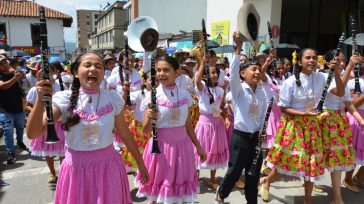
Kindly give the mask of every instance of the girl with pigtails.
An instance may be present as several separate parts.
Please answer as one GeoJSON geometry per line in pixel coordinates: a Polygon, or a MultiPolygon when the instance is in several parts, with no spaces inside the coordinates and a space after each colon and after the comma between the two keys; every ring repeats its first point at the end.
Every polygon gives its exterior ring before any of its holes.
{"type": "MultiPolygon", "coordinates": [[[[119,134],[136,160],[140,173],[141,183],[148,182],[149,176],[136,145],[125,123],[122,111],[124,105],[124,101],[115,91],[100,89],[104,74],[104,66],[102,58],[97,53],[85,53],[77,57],[71,68],[74,78],[71,89],[55,93],[52,100],[53,110],[53,117],[55,121],[61,118],[63,122],[63,127],[66,131],[66,151],[65,158],[61,166],[59,177],[55,194],[54,203],[95,203],[96,201],[100,203],[116,203],[131,204],[129,185],[124,166],[118,154],[114,149],[112,145],[113,139],[113,128],[119,134]]],[[[33,110],[29,116],[27,126],[27,135],[31,140],[45,133],[47,128],[46,121],[46,115],[42,100],[37,100],[33,106],[33,110]]],[[[41,98],[46,94],[51,94],[53,90],[48,80],[40,80],[36,85],[37,93],[37,97],[41,98]]]]}
{"type": "Polygon", "coordinates": [[[218,84],[218,80],[220,71],[216,66],[210,66],[207,81],[202,81],[202,77],[204,70],[204,62],[200,59],[198,71],[196,74],[195,83],[195,91],[198,98],[199,109],[200,115],[195,130],[196,135],[202,147],[207,154],[207,158],[206,161],[201,161],[196,151],[195,153],[196,163],[198,170],[205,169],[210,169],[210,180],[207,185],[216,191],[218,184],[215,178],[216,170],[227,166],[229,155],[229,149],[226,132],[225,124],[222,118],[222,112],[225,107],[224,100],[225,96],[224,91],[218,84]]]}
{"type": "MultiPolygon", "coordinates": [[[[273,145],[269,151],[267,158],[267,166],[273,169],[269,175],[261,180],[261,195],[263,200],[267,201],[269,198],[269,186],[272,181],[279,173],[293,176],[304,177],[305,191],[304,203],[311,204],[312,200],[311,196],[314,182],[318,180],[322,179],[325,167],[323,153],[322,136],[319,118],[320,112],[316,112],[316,107],[321,97],[326,80],[324,73],[316,72],[317,62],[317,54],[315,50],[310,48],[305,48],[299,53],[297,59],[298,64],[295,64],[295,75],[289,78],[284,82],[280,91],[278,107],[279,106],[283,114],[278,126],[277,134],[273,145]]],[[[335,70],[336,95],[341,96],[345,93],[338,71],[337,66],[332,66],[335,70]]]]}

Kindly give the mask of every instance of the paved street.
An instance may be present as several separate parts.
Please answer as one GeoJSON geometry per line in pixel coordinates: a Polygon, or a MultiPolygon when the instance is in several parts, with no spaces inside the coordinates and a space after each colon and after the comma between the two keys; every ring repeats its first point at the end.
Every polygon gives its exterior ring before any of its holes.
{"type": "MultiPolygon", "coordinates": [[[[2,178],[11,185],[0,188],[0,203],[9,204],[16,204],[20,203],[33,204],[38,204],[51,203],[55,190],[55,185],[47,184],[48,173],[48,169],[44,160],[34,157],[29,156],[27,152],[17,149],[17,162],[9,166],[6,166],[6,157],[4,144],[2,139],[0,144],[0,155],[2,178]]],[[[271,189],[271,199],[269,204],[285,203],[289,204],[298,203],[303,203],[303,188],[299,179],[289,177],[285,177],[274,183],[271,189]]],[[[206,204],[213,203],[215,193],[204,184],[208,182],[209,171],[205,170],[201,172],[201,188],[197,198],[197,203],[206,204]]],[[[317,183],[325,188],[326,193],[314,193],[313,198],[315,203],[329,203],[330,189],[330,175],[326,173],[324,180],[317,183]]],[[[364,197],[364,188],[360,194],[351,193],[343,189],[343,197],[347,204],[358,204],[363,203],[364,197]]],[[[227,204],[246,203],[244,199],[244,192],[235,189],[225,201],[227,204]]],[[[132,194],[134,203],[144,204],[147,203],[145,199],[135,198],[136,191],[132,189],[132,194]]],[[[218,178],[220,181],[226,169],[217,171],[218,178]]],[[[133,176],[129,176],[129,183],[133,184],[133,176]]],[[[29,146],[29,140],[25,138],[25,143],[29,146]]],[[[264,203],[259,197],[259,203],[264,203]]]]}

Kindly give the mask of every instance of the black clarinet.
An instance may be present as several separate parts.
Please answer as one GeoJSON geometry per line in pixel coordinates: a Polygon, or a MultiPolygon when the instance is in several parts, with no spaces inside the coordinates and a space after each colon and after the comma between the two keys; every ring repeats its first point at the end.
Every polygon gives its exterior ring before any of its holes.
{"type": "MultiPolygon", "coordinates": [[[[323,107],[327,92],[328,89],[332,81],[333,77],[334,69],[330,68],[328,73],[328,77],[323,91],[322,95],[318,104],[316,108],[316,112],[321,112],[323,111],[323,107]]],[[[333,58],[334,59],[340,55],[338,54],[340,54],[343,42],[345,39],[345,33],[343,32],[339,39],[339,42],[335,51],[333,58]]]]}
{"type": "Polygon", "coordinates": [[[274,99],[273,96],[270,100],[265,116],[264,122],[262,127],[259,132],[258,139],[258,143],[256,147],[255,146],[256,153],[251,167],[248,171],[248,174],[254,176],[256,175],[257,168],[258,162],[262,149],[262,144],[266,138],[266,131],[268,123],[268,122],[272,108],[272,107],[274,99]]]}
{"type": "MultiPolygon", "coordinates": [[[[269,37],[270,39],[269,38],[270,45],[272,49],[275,49],[274,46],[272,35],[271,25],[270,24],[268,20],[267,24],[269,37]]],[[[279,78],[279,74],[278,72],[276,63],[276,59],[272,59],[272,65],[274,69],[274,76],[276,79],[279,78]]]]}
{"type": "MultiPolygon", "coordinates": [[[[124,70],[125,78],[125,82],[127,87],[130,88],[129,77],[129,51],[128,40],[126,36],[125,39],[125,65],[124,70]]],[[[128,106],[132,106],[130,98],[130,91],[129,88],[126,92],[126,105],[128,106]]]]}
{"type": "MultiPolygon", "coordinates": [[[[209,68],[210,66],[208,61],[207,61],[204,66],[204,69],[202,79],[205,83],[207,85],[207,89],[211,97],[210,98],[210,103],[211,105],[214,101],[214,96],[213,96],[209,87],[212,87],[212,85],[209,68]]],[[[202,19],[202,42],[204,55],[206,59],[208,59],[209,53],[207,43],[207,34],[206,30],[205,21],[206,20],[202,19]]]]}
{"type": "MultiPolygon", "coordinates": [[[[156,80],[156,79],[155,60],[153,56],[151,59],[151,83],[152,87],[151,90],[151,94],[152,110],[157,111],[157,102],[156,93],[157,95],[156,87],[157,89],[156,80]]],[[[158,143],[157,130],[157,119],[153,119],[151,120],[152,124],[153,139],[152,148],[152,154],[159,154],[161,153],[159,149],[158,143]]]]}
{"type": "MultiPolygon", "coordinates": [[[[45,12],[45,8],[42,6],[39,7],[40,23],[40,29],[41,51],[41,57],[42,61],[41,65],[43,72],[42,79],[45,80],[50,80],[49,64],[48,53],[48,37],[46,23],[45,12]]],[[[52,94],[48,94],[43,96],[42,101],[44,102],[46,110],[47,120],[47,138],[45,142],[48,143],[55,143],[60,140],[58,139],[54,124],[52,105],[52,94]]]]}
{"type": "Polygon", "coordinates": [[[64,91],[64,89],[62,77],[60,73],[58,73],[58,78],[60,86],[60,90],[63,91],[64,91]]]}
{"type": "MultiPolygon", "coordinates": [[[[358,48],[356,40],[356,31],[357,33],[356,26],[356,22],[353,16],[351,16],[351,23],[352,41],[352,55],[357,55],[359,56],[358,48]]],[[[360,64],[356,64],[354,68],[355,79],[355,83],[354,92],[356,94],[360,94],[362,93],[359,81],[360,75],[360,64]]]]}

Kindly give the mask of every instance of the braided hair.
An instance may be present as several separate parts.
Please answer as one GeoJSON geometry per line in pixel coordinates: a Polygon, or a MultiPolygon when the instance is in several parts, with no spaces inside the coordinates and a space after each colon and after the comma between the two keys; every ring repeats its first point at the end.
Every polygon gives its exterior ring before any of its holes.
{"type": "MultiPolygon", "coordinates": [[[[143,81],[145,82],[147,79],[151,77],[151,72],[149,71],[145,72],[141,75],[143,81]]],[[[146,87],[145,83],[144,82],[142,86],[141,89],[142,92],[141,92],[144,97],[145,95],[144,89],[146,88],[146,87]]]]}
{"type": "Polygon", "coordinates": [[[87,53],[83,53],[76,57],[75,61],[71,64],[71,72],[74,77],[72,82],[71,91],[70,102],[70,106],[68,110],[69,114],[69,116],[66,120],[62,125],[62,129],[68,132],[70,128],[79,123],[81,119],[79,115],[74,113],[73,111],[76,107],[78,103],[79,90],[81,86],[79,78],[76,78],[75,75],[81,63],[82,58],[86,55],[89,54],[94,54],[98,56],[102,59],[99,55],[99,54],[93,52],[89,52],[87,53]]]}
{"type": "MultiPolygon", "coordinates": [[[[300,79],[300,73],[302,70],[302,66],[297,62],[298,63],[294,63],[294,73],[296,80],[296,84],[299,88],[302,84],[302,83],[300,79]]],[[[301,50],[297,56],[297,59],[293,59],[292,61],[295,62],[296,60],[300,62],[302,61],[302,58],[304,53],[309,50],[313,50],[314,52],[318,52],[314,49],[312,48],[306,48],[302,50],[301,50]]]]}

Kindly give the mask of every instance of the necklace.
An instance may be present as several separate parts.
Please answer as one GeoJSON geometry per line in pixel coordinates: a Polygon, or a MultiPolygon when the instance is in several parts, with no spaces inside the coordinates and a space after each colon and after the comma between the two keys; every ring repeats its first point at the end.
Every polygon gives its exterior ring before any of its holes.
{"type": "Polygon", "coordinates": [[[307,85],[305,89],[303,85],[302,87],[304,90],[306,97],[306,108],[307,110],[312,108],[316,105],[314,104],[315,102],[315,97],[314,80],[314,73],[312,73],[311,85],[312,87],[312,93],[313,97],[311,101],[311,99],[309,99],[308,87],[309,88],[308,86],[310,78],[310,76],[307,76],[307,85]]]}
{"type": "MultiPolygon", "coordinates": [[[[96,115],[97,114],[97,110],[99,105],[100,94],[101,90],[98,94],[98,98],[96,107],[95,111],[96,112],[91,115],[96,115]]],[[[81,108],[82,112],[84,112],[84,108],[82,104],[82,98],[80,95],[80,100],[81,108]]],[[[89,96],[89,97],[93,98],[90,96],[89,96]]],[[[91,101],[92,103],[92,100],[91,101]]]]}

